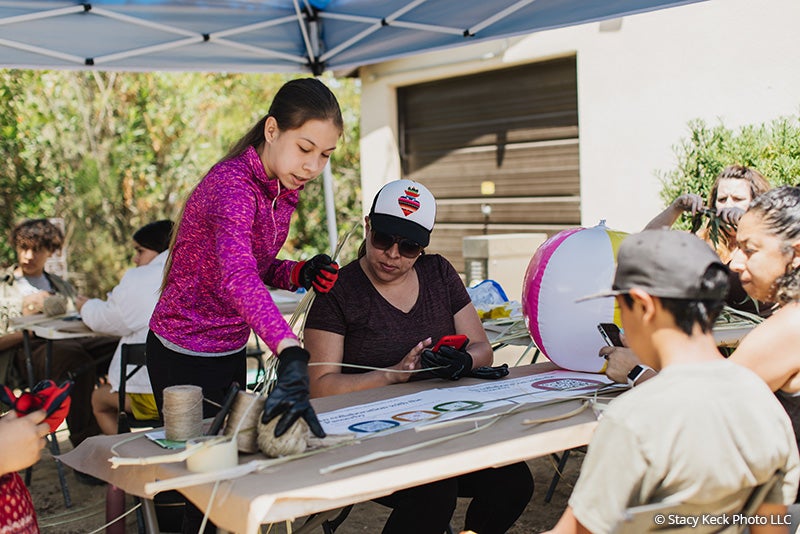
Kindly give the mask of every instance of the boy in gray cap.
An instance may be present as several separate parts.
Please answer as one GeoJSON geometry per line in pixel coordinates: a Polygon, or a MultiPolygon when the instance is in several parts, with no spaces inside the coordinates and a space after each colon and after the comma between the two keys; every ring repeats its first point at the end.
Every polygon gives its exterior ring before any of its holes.
{"type": "Polygon", "coordinates": [[[692,234],[670,230],[652,230],[629,236],[621,245],[612,290],[585,298],[616,297],[628,343],[644,363],[661,372],[656,377],[623,394],[609,405],[596,429],[569,504],[553,532],[612,532],[624,520],[626,508],[648,504],[682,504],[695,515],[657,515],[650,529],[690,525],[699,533],[719,530],[721,525],[744,519],[733,515],[741,511],[754,488],[781,474],[756,512],[758,524],[750,526],[752,533],[789,531],[785,523],[786,505],[793,503],[800,474],[798,453],[790,420],[765,383],[756,374],[721,357],[710,329],[723,305],[728,285],[727,269],[704,242],[692,234]]]}

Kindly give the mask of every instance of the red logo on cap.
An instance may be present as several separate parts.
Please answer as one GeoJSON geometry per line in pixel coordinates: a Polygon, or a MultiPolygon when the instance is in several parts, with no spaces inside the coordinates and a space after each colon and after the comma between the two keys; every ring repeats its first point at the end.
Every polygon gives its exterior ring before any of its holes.
{"type": "Polygon", "coordinates": [[[398,203],[405,216],[407,216],[417,211],[420,207],[420,203],[417,199],[419,196],[419,190],[412,186],[409,186],[405,191],[405,195],[398,197],[398,203]]]}

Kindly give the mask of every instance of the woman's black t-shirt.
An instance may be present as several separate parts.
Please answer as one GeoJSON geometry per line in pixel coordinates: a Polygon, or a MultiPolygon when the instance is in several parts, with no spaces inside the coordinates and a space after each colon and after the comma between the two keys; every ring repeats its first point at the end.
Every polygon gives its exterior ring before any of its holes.
{"type": "MultiPolygon", "coordinates": [[[[343,363],[365,365],[384,368],[397,364],[417,343],[429,337],[435,342],[442,336],[455,334],[454,315],[471,302],[463,283],[452,265],[440,255],[420,255],[414,266],[419,279],[419,295],[417,301],[407,314],[389,303],[374,287],[356,260],[341,269],[336,283],[330,293],[317,295],[307,317],[305,327],[331,332],[344,336],[344,348],[343,363]]],[[[366,372],[362,370],[343,367],[342,373],[366,372]]]]}

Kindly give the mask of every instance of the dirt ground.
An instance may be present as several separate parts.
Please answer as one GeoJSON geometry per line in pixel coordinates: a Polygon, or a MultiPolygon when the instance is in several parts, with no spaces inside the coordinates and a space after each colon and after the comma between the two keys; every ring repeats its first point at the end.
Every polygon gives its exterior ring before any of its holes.
{"type": "MultiPolygon", "coordinates": [[[[42,459],[34,466],[30,489],[38,516],[40,528],[43,533],[58,534],[86,534],[97,530],[105,524],[106,486],[92,486],[79,481],[72,469],[64,466],[67,483],[73,505],[66,509],[60,485],[55,461],[47,448],[42,455],[42,459]]],[[[536,481],[534,494],[524,513],[508,533],[513,534],[530,534],[544,531],[552,527],[558,519],[566,506],[567,500],[578,475],[583,454],[573,453],[564,470],[564,476],[558,484],[550,504],[544,501],[546,493],[555,472],[555,464],[551,457],[543,457],[527,461],[536,481]]],[[[372,501],[355,505],[349,516],[336,532],[340,534],[379,534],[390,510],[372,501]]],[[[451,524],[457,533],[463,525],[463,519],[469,500],[460,499],[451,524]]],[[[66,429],[58,433],[61,452],[67,452],[71,447],[66,429]]],[[[505,361],[512,365],[516,360],[519,351],[510,350],[503,353],[496,363],[505,361]]],[[[134,513],[126,517],[126,533],[137,533],[134,513]]],[[[287,532],[286,525],[276,525],[268,531],[272,534],[283,534],[287,532]]],[[[130,496],[126,502],[126,510],[134,506],[130,496]]],[[[294,524],[295,529],[302,524],[302,519],[294,524]]],[[[266,526],[261,532],[267,532],[266,526]]],[[[317,531],[322,534],[322,528],[317,531]]]]}

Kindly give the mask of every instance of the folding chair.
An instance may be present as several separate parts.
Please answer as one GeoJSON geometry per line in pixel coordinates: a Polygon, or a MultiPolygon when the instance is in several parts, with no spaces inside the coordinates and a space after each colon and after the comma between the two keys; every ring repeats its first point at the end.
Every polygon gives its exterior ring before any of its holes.
{"type": "Polygon", "coordinates": [[[545,503],[550,503],[556,488],[564,471],[566,464],[572,452],[581,452],[585,454],[586,450],[586,446],[580,446],[573,449],[562,451],[560,456],[556,453],[552,453],[551,457],[557,465],[555,472],[546,493],[544,500],[545,503]]]}
{"type": "MultiPolygon", "coordinates": [[[[132,428],[151,428],[161,425],[161,419],[140,420],[133,417],[129,417],[125,410],[126,384],[131,377],[138,372],[147,372],[142,370],[146,365],[146,343],[137,344],[121,344],[120,377],[118,392],[118,434],[129,433],[132,428]],[[134,369],[128,372],[128,365],[136,365],[134,369]]],[[[142,506],[137,512],[137,518],[138,530],[140,534],[147,532],[154,533],[159,531],[153,500],[134,498],[137,504],[141,502],[142,506]]],[[[106,520],[110,521],[116,518],[124,508],[124,493],[121,489],[109,484],[107,490],[107,497],[106,520]]],[[[124,532],[124,524],[121,524],[120,532],[124,532]]]]}
{"type": "Polygon", "coordinates": [[[118,433],[126,433],[130,432],[132,428],[148,428],[162,425],[160,419],[139,420],[129,416],[125,411],[126,383],[132,376],[138,372],[147,372],[142,370],[146,365],[146,343],[141,343],[137,344],[121,344],[120,378],[118,392],[118,433]],[[129,364],[137,366],[132,371],[127,372],[129,364]]]}
{"type": "MultiPolygon", "coordinates": [[[[661,502],[628,508],[622,521],[616,525],[612,532],[614,534],[638,534],[643,532],[660,531],[667,531],[671,534],[689,534],[698,530],[690,525],[666,525],[660,526],[654,518],[658,515],[666,517],[673,515],[698,517],[709,512],[707,505],[679,503],[665,503],[661,502]]],[[[741,509],[732,511],[731,515],[740,513],[745,516],[753,516],[776,484],[780,483],[784,475],[783,471],[779,470],[764,483],[754,487],[741,509]]],[[[713,532],[718,533],[734,534],[743,532],[747,525],[726,525],[713,532]]]]}
{"type": "Polygon", "coordinates": [[[256,360],[257,364],[257,373],[255,379],[252,383],[246,384],[247,389],[253,390],[263,378],[266,373],[264,362],[262,356],[266,353],[261,347],[260,342],[258,337],[254,335],[256,344],[255,347],[247,347],[246,352],[246,358],[252,358],[256,360]]]}

